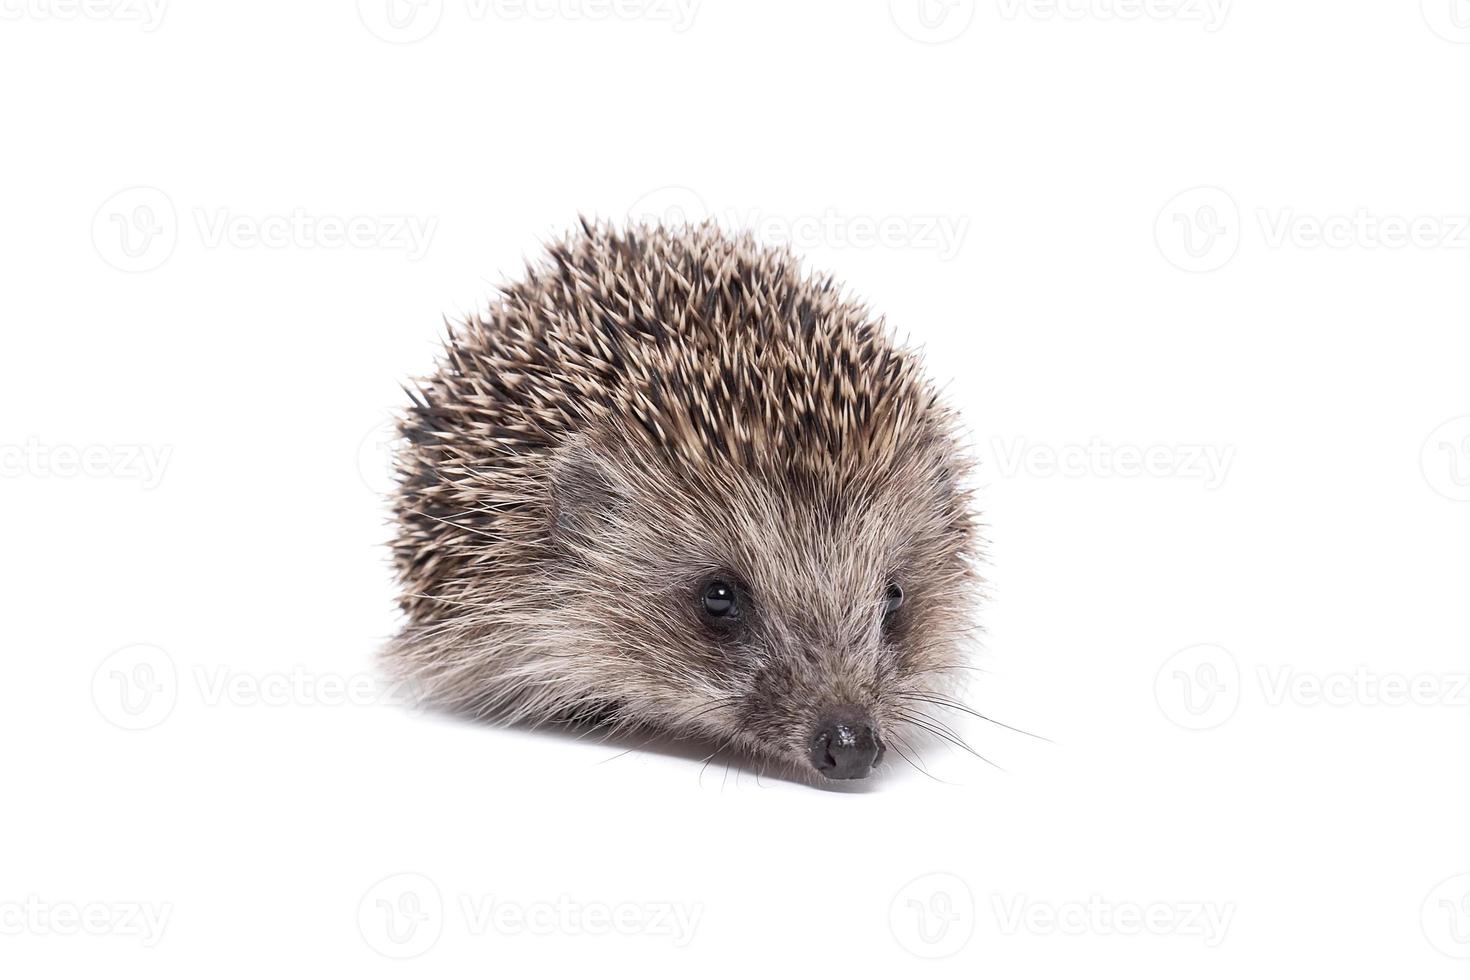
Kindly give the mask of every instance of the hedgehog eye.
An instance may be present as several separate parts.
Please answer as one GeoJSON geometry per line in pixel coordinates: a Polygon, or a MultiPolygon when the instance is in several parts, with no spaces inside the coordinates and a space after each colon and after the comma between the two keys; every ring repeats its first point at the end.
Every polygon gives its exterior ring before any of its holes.
{"type": "Polygon", "coordinates": [[[904,593],[901,587],[895,583],[890,583],[885,590],[883,605],[883,614],[885,618],[891,617],[902,606],[904,599],[904,593]]]}
{"type": "Polygon", "coordinates": [[[733,585],[723,580],[713,580],[704,587],[702,598],[703,611],[711,618],[722,619],[733,617],[737,612],[737,594],[733,585]]]}

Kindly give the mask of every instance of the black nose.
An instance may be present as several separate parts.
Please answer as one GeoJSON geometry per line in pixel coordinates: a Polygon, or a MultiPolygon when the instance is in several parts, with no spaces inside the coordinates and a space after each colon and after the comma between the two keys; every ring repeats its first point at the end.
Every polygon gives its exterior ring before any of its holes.
{"type": "Polygon", "coordinates": [[[829,779],[853,779],[866,777],[882,756],[883,748],[871,725],[864,721],[825,719],[818,724],[811,746],[810,758],[816,769],[829,779]]]}

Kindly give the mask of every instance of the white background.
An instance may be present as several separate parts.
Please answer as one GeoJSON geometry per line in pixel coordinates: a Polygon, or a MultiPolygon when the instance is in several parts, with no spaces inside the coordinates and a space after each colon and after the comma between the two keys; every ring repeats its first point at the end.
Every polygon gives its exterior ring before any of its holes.
{"type": "Polygon", "coordinates": [[[0,969],[11,977],[260,975],[451,976],[927,975],[960,977],[1354,975],[1462,976],[1470,949],[1466,771],[1470,509],[1468,5],[1462,0],[1255,3],[1196,0],[896,0],[892,3],[625,2],[614,8],[432,0],[391,22],[385,4],[2,1],[4,181],[0,194],[0,408],[4,504],[0,969]],[[577,215],[717,215],[830,269],[920,344],[966,416],[982,466],[993,597],[971,703],[1052,743],[976,723],[963,730],[1004,772],[942,746],[924,753],[934,781],[895,763],[862,792],[836,792],[776,781],[694,750],[641,751],[428,717],[403,709],[372,675],[372,653],[396,625],[386,541],[384,417],[402,402],[398,382],[430,368],[444,317],[467,314],[577,215]]]}

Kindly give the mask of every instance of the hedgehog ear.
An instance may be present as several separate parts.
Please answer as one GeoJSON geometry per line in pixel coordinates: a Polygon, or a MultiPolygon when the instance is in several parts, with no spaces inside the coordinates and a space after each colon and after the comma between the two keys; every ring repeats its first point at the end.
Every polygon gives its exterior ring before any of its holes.
{"type": "Polygon", "coordinates": [[[578,438],[569,442],[556,453],[551,463],[551,531],[554,539],[563,540],[594,535],[623,498],[609,460],[586,440],[578,438]]]}

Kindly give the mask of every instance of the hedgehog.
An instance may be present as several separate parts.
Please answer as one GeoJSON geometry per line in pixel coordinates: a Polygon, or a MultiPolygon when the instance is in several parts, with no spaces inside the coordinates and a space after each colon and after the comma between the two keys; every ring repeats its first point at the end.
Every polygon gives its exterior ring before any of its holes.
{"type": "Polygon", "coordinates": [[[955,688],[982,583],[976,570],[980,547],[958,417],[925,375],[918,354],[828,276],[809,275],[790,251],[706,224],[614,226],[584,218],[517,282],[501,288],[487,311],[447,325],[445,348],[432,374],[406,387],[410,402],[398,419],[392,540],[404,624],[382,653],[388,668],[440,708],[519,725],[572,724],[683,739],[808,778],[857,779],[870,775],[890,747],[910,762],[918,738],[959,739],[937,713],[963,707],[955,688]]]}

